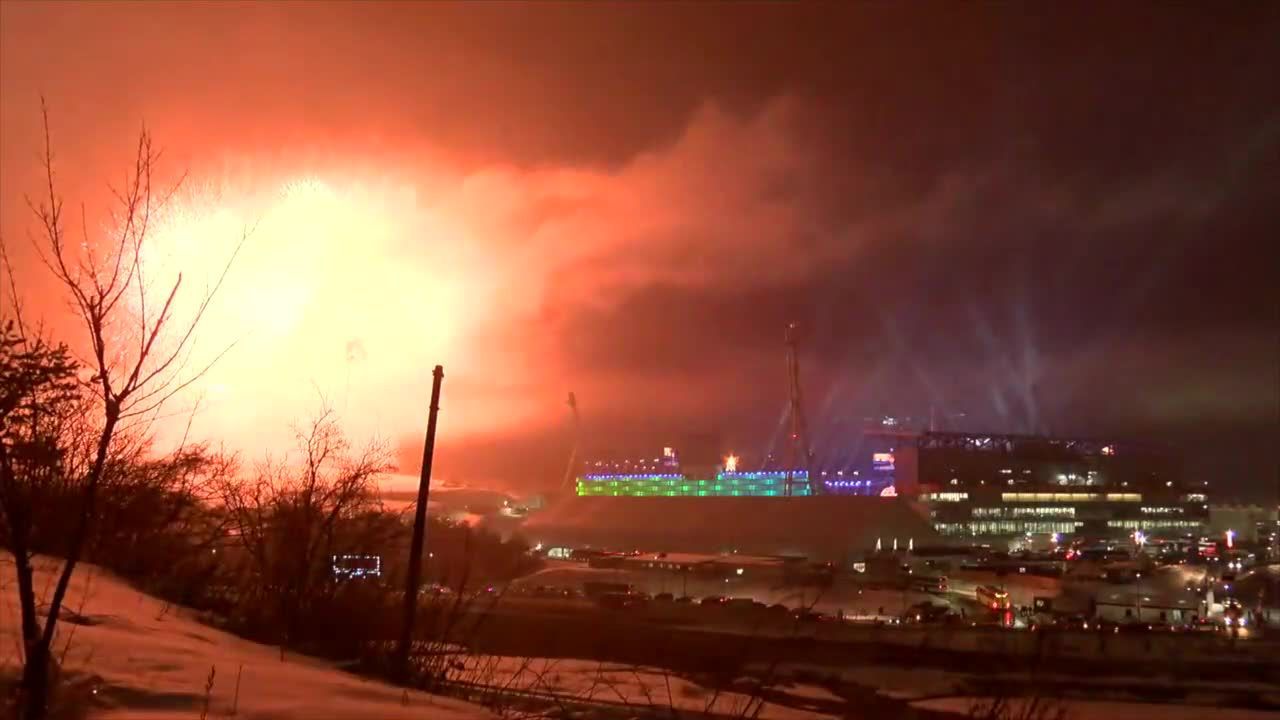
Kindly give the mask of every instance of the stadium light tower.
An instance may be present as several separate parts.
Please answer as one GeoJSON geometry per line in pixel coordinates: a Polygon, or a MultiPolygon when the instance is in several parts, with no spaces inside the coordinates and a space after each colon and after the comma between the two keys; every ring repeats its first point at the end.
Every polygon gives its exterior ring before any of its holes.
{"type": "Polygon", "coordinates": [[[788,380],[789,384],[789,435],[786,442],[783,460],[785,473],[784,484],[784,495],[792,496],[798,487],[807,486],[810,495],[817,494],[820,490],[812,475],[811,468],[812,452],[808,439],[807,423],[803,409],[803,399],[800,381],[796,333],[798,326],[794,321],[787,326],[785,336],[788,380]],[[795,475],[796,470],[804,470],[804,480],[799,480],[795,475]]]}

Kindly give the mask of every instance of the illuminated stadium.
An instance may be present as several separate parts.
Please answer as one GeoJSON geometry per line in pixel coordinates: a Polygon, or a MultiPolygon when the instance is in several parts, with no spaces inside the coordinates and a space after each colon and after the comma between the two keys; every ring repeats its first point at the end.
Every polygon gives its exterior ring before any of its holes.
{"type": "Polygon", "coordinates": [[[533,520],[529,529],[548,541],[670,550],[721,551],[740,548],[763,554],[791,552],[831,558],[873,547],[876,541],[946,539],[963,543],[986,538],[1019,538],[1029,534],[1088,537],[1123,536],[1139,532],[1152,536],[1182,536],[1201,532],[1207,510],[1206,487],[1187,485],[1167,452],[1112,442],[1031,436],[959,433],[886,431],[882,428],[849,439],[858,449],[836,463],[814,463],[812,472],[771,467],[767,455],[752,470],[739,470],[740,458],[708,446],[687,461],[672,447],[655,458],[587,462],[588,472],[577,475],[573,495],[533,520]]]}
{"type": "Polygon", "coordinates": [[[549,545],[676,552],[734,552],[805,557],[839,562],[872,550],[880,541],[886,545],[931,542],[937,539],[924,508],[913,494],[897,497],[894,484],[902,485],[892,454],[897,438],[875,438],[859,443],[858,463],[852,460],[833,470],[816,464],[812,473],[778,466],[768,454],[761,456],[751,469],[741,469],[742,460],[711,438],[664,450],[658,457],[586,461],[585,472],[576,476],[572,494],[531,515],[521,530],[532,540],[549,545]]]}
{"type": "Polygon", "coordinates": [[[899,484],[894,452],[897,437],[866,435],[859,439],[857,451],[836,469],[816,468],[811,471],[778,467],[771,456],[763,457],[757,469],[741,470],[742,459],[731,453],[721,456],[715,451],[696,454],[691,462],[673,447],[665,447],[661,457],[651,459],[599,460],[586,463],[588,471],[576,477],[575,494],[581,497],[776,497],[822,495],[891,496],[896,494],[895,486],[899,484]]]}

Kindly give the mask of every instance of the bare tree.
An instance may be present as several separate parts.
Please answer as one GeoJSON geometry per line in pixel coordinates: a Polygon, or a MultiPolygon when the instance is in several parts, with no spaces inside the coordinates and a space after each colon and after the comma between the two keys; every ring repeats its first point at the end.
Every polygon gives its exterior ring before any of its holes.
{"type": "MultiPolygon", "coordinates": [[[[151,297],[143,254],[154,231],[154,218],[173,194],[156,189],[153,176],[161,156],[145,127],[139,134],[134,161],[122,188],[111,188],[116,201],[112,218],[115,228],[106,238],[92,237],[82,204],[80,216],[81,237],[72,239],[57,186],[47,107],[42,104],[44,127],[43,165],[46,181],[39,200],[26,199],[40,226],[34,249],[63,289],[82,325],[88,347],[87,378],[77,378],[66,345],[42,355],[48,366],[38,392],[52,392],[75,381],[91,401],[90,412],[71,416],[90,422],[81,434],[62,432],[62,439],[86,442],[83,467],[73,467],[77,453],[64,453],[54,465],[68,488],[63,514],[72,519],[58,554],[63,558],[42,627],[34,612],[34,596],[24,580],[19,588],[24,618],[24,668],[21,684],[23,717],[37,719],[47,716],[52,643],[70,581],[85,552],[98,511],[100,494],[114,453],[144,448],[155,415],[164,403],[203,374],[209,365],[191,372],[188,366],[196,330],[244,240],[244,235],[214,282],[205,288],[188,317],[179,317],[176,301],[182,288],[182,274],[162,286],[158,308],[151,297]]],[[[12,290],[13,337],[21,339],[13,346],[29,354],[41,346],[24,324],[11,268],[5,255],[5,264],[12,290]]],[[[30,508],[16,502],[5,506],[9,533],[28,522],[21,515],[30,508]]],[[[14,473],[5,477],[11,488],[25,481],[14,473]]],[[[18,388],[12,394],[36,398],[18,388]]],[[[38,407],[50,407],[45,400],[34,399],[38,407]]]]}

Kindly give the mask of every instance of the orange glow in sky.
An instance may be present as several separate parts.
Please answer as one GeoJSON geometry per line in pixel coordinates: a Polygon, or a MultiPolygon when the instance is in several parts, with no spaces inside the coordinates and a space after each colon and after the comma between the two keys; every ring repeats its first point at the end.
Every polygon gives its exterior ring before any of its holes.
{"type": "MultiPolygon", "coordinates": [[[[158,308],[179,272],[183,275],[175,322],[189,316],[248,234],[198,331],[186,371],[213,368],[164,408],[165,421],[155,425],[162,446],[183,437],[192,408],[191,438],[224,445],[250,462],[294,448],[294,429],[327,402],[354,443],[384,439],[409,473],[419,456],[434,365],[445,366],[439,444],[476,447],[467,458],[496,456],[490,443],[523,433],[539,451],[568,438],[565,392],[574,391],[589,405],[593,418],[700,413],[761,371],[735,356],[722,363],[714,382],[683,384],[652,364],[647,334],[666,323],[657,317],[624,324],[610,319],[634,292],[656,287],[683,292],[744,284],[767,286],[790,283],[840,248],[837,242],[804,254],[791,252],[803,211],[773,187],[806,164],[788,128],[796,106],[784,98],[743,119],[710,104],[700,108],[673,142],[613,166],[521,165],[451,155],[423,137],[406,138],[392,154],[349,142],[307,144],[294,138],[258,148],[251,141],[188,138],[196,154],[163,163],[158,187],[185,169],[189,178],[155,219],[144,253],[148,309],[158,308]],[[616,358],[610,348],[622,340],[635,346],[616,358]]],[[[88,164],[69,151],[58,164],[83,185],[63,189],[71,203],[87,197],[91,219],[113,207],[98,182],[128,160],[95,158],[88,164]]],[[[157,124],[157,138],[180,137],[184,124],[171,120],[157,124]]],[[[52,303],[42,310],[57,315],[56,293],[40,294],[34,272],[30,292],[52,303]]],[[[40,187],[30,163],[22,165],[21,187],[40,187]]],[[[713,341],[698,346],[704,358],[726,349],[713,341]]],[[[108,222],[93,236],[104,244],[114,235],[108,222]]],[[[445,473],[459,454],[441,453],[445,473]]],[[[526,479],[521,460],[508,472],[526,479]]],[[[63,129],[53,115],[55,143],[63,129]]],[[[28,215],[12,215],[19,230],[28,215]]]]}
{"type": "MultiPolygon", "coordinates": [[[[438,363],[450,368],[473,353],[467,328],[483,325],[494,305],[481,258],[469,250],[463,234],[437,213],[419,205],[414,189],[388,183],[345,183],[309,176],[289,179],[264,192],[240,195],[196,189],[182,192],[164,212],[151,239],[145,259],[152,308],[160,302],[177,270],[184,273],[180,310],[189,313],[226,262],[247,229],[247,238],[200,328],[199,343],[187,365],[193,372],[230,348],[169,412],[179,412],[199,401],[196,427],[200,435],[218,438],[235,448],[287,448],[291,429],[325,401],[339,412],[352,438],[375,436],[387,439],[423,423],[431,367],[438,363]]],[[[519,417],[471,413],[464,407],[450,409],[450,429],[460,433],[519,417]]]]}

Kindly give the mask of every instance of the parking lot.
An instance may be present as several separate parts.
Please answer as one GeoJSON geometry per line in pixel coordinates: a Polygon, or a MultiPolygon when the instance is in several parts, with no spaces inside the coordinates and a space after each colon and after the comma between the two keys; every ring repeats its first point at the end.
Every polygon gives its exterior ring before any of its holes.
{"type": "Polygon", "coordinates": [[[1058,578],[967,569],[955,571],[946,578],[945,590],[922,591],[918,584],[872,580],[850,574],[836,575],[826,587],[783,585],[747,575],[724,578],[695,578],[632,570],[591,568],[579,563],[561,561],[512,584],[505,592],[509,600],[529,600],[536,604],[557,603],[580,610],[588,607],[642,613],[698,624],[718,619],[711,614],[726,611],[754,619],[786,618],[849,624],[905,625],[913,623],[1003,627],[1028,630],[1050,626],[1080,630],[1106,628],[1114,632],[1148,630],[1230,632],[1237,640],[1254,640],[1260,635],[1254,627],[1229,627],[1221,602],[1223,589],[1204,568],[1175,565],[1160,566],[1124,584],[1080,577],[1058,578]],[[1005,598],[997,610],[979,599],[979,587],[999,592],[1005,598]],[[611,587],[614,592],[587,598],[583,587],[593,584],[611,587]],[[1218,588],[1217,608],[1206,602],[1206,591],[1218,588]]]}

